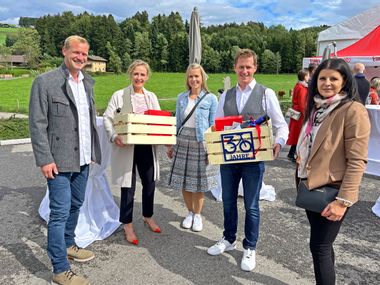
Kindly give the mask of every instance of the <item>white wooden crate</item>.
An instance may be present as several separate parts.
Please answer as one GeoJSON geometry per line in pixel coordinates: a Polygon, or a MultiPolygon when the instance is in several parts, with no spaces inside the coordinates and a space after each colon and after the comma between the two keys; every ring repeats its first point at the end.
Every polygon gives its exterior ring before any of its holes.
{"type": "Polygon", "coordinates": [[[217,131],[213,132],[210,127],[204,134],[207,146],[208,158],[210,164],[222,164],[243,163],[252,162],[273,160],[273,137],[270,119],[267,125],[260,125],[261,132],[260,136],[261,140],[261,145],[259,140],[256,128],[247,128],[236,130],[217,131]]]}
{"type": "Polygon", "coordinates": [[[115,115],[114,124],[115,131],[122,137],[124,144],[145,144],[152,145],[163,144],[167,145],[176,144],[176,118],[172,116],[140,115],[142,114],[124,114],[122,115],[115,115]]]}

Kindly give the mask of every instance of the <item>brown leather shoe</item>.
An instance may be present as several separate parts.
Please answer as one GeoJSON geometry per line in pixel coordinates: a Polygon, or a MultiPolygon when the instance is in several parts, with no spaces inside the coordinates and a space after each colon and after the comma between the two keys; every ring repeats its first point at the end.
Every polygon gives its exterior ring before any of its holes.
{"type": "Polygon", "coordinates": [[[78,276],[70,269],[66,271],[58,274],[53,274],[53,282],[60,285],[90,285],[90,283],[86,278],[79,276],[78,276]]]}
{"type": "Polygon", "coordinates": [[[95,256],[93,252],[92,251],[81,248],[76,245],[70,246],[72,247],[67,248],[67,252],[68,258],[78,262],[86,262],[93,259],[95,256]]]}

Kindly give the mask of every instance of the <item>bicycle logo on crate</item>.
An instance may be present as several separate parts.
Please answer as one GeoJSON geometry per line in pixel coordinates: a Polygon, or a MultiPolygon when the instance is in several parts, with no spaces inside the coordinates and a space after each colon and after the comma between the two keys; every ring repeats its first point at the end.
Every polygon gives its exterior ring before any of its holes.
{"type": "Polygon", "coordinates": [[[246,132],[239,132],[235,133],[221,134],[221,138],[223,150],[224,158],[225,162],[234,161],[239,161],[255,159],[254,146],[253,138],[251,130],[246,132]]]}

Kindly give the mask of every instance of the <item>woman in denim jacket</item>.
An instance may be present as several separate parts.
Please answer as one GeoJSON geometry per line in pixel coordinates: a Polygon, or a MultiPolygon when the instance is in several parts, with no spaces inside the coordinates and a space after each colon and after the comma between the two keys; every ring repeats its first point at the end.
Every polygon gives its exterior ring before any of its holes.
{"type": "Polygon", "coordinates": [[[182,222],[182,227],[188,229],[195,231],[201,231],[203,227],[201,213],[204,201],[204,192],[208,191],[217,186],[216,177],[218,173],[216,167],[208,165],[207,156],[204,143],[204,133],[208,128],[214,124],[217,104],[217,97],[209,92],[206,84],[207,76],[202,66],[198,64],[194,63],[189,65],[186,74],[186,85],[188,90],[178,95],[176,106],[177,130],[177,144],[173,147],[168,147],[167,153],[169,158],[173,158],[172,166],[169,178],[169,185],[174,189],[181,190],[186,206],[188,210],[188,214],[182,222]],[[201,100],[195,110],[187,120],[186,119],[199,100],[201,100]]]}

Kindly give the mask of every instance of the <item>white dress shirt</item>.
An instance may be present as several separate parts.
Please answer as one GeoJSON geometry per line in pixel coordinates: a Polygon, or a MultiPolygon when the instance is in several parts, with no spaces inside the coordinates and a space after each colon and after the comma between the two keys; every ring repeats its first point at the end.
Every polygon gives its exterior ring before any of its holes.
{"type": "MultiPolygon", "coordinates": [[[[284,146],[288,138],[288,126],[282,113],[279,102],[275,93],[272,89],[267,88],[263,97],[262,105],[264,110],[271,119],[274,134],[275,142],[283,146],[284,146]]],[[[256,84],[256,80],[254,78],[250,83],[243,91],[237,83],[236,88],[236,100],[237,106],[239,113],[241,113],[252,91],[256,84]]],[[[216,118],[224,117],[224,105],[226,92],[225,90],[220,97],[216,113],[216,118]]]]}
{"type": "Polygon", "coordinates": [[[83,82],[84,76],[80,71],[78,77],[78,82],[75,81],[71,74],[69,76],[69,84],[73,93],[78,113],[78,123],[79,127],[78,131],[79,135],[79,147],[80,161],[80,165],[90,164],[91,160],[91,128],[90,119],[89,104],[86,92],[84,86],[83,82]]]}

